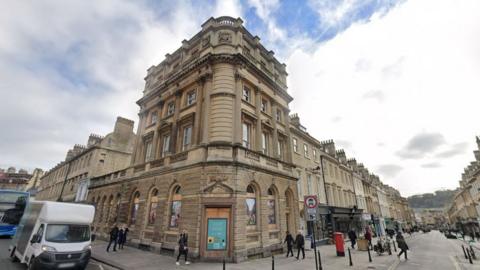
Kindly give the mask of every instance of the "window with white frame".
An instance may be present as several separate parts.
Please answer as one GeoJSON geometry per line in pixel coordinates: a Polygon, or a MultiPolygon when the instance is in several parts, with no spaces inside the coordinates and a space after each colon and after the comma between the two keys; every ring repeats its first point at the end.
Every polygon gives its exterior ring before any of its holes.
{"type": "Polygon", "coordinates": [[[280,138],[277,142],[277,154],[279,159],[283,159],[283,140],[280,140],[280,138]]]}
{"type": "Polygon", "coordinates": [[[147,162],[151,160],[152,160],[153,156],[152,155],[152,140],[149,140],[145,142],[145,162],[147,162]]]}
{"type": "Polygon", "coordinates": [[[170,102],[169,104],[168,102],[167,109],[167,116],[174,114],[175,110],[175,106],[174,102],[170,102]]]}
{"type": "Polygon", "coordinates": [[[276,114],[276,120],[280,122],[281,122],[282,118],[282,111],[279,109],[277,109],[276,114]]]}
{"type": "Polygon", "coordinates": [[[192,127],[193,126],[186,126],[183,131],[183,136],[182,151],[184,151],[188,149],[191,145],[192,127]]]}
{"type": "Polygon", "coordinates": [[[155,111],[151,113],[150,120],[150,124],[152,124],[156,123],[158,118],[158,114],[157,111],[155,111]]]}
{"type": "Polygon", "coordinates": [[[262,99],[261,102],[261,111],[265,113],[267,112],[267,108],[268,104],[267,106],[268,102],[264,99],[262,99]]]}
{"type": "Polygon", "coordinates": [[[251,102],[251,90],[247,87],[245,86],[243,89],[243,99],[248,102],[251,102]]]}
{"type": "Polygon", "coordinates": [[[187,95],[187,99],[186,102],[187,106],[192,105],[196,100],[196,90],[192,90],[194,91],[190,91],[187,95]]]}
{"type": "Polygon", "coordinates": [[[316,161],[317,159],[317,153],[315,148],[313,148],[312,151],[314,160],[316,161]]]}
{"type": "Polygon", "coordinates": [[[306,144],[303,145],[304,151],[304,155],[305,157],[309,157],[308,149],[308,145],[306,144]]]}
{"type": "Polygon", "coordinates": [[[298,153],[298,148],[297,139],[295,138],[292,139],[293,148],[294,152],[298,153]]]}
{"type": "Polygon", "coordinates": [[[247,148],[250,148],[251,144],[251,140],[250,136],[251,132],[251,125],[247,123],[243,123],[242,126],[242,145],[247,148]]]}
{"type": "Polygon", "coordinates": [[[169,152],[170,146],[170,136],[169,134],[164,136],[163,135],[162,147],[162,151],[161,156],[164,157],[165,157],[168,152],[169,152]]]}
{"type": "Polygon", "coordinates": [[[262,132],[262,153],[266,155],[267,153],[268,155],[268,134],[266,132],[262,132]]]}

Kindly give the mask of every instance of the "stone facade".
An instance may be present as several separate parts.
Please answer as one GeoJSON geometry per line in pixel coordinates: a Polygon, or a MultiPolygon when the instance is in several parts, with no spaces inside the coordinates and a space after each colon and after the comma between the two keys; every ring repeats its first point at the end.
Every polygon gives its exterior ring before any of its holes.
{"type": "Polygon", "coordinates": [[[124,118],[118,117],[113,131],[104,137],[93,134],[90,135],[86,146],[80,145],[75,145],[72,149],[67,152],[66,159],[48,171],[41,177],[36,196],[36,200],[51,200],[76,201],[78,202],[85,201],[90,181],[90,179],[114,171],[127,168],[131,162],[131,156],[136,137],[133,131],[134,122],[124,118]]]}
{"type": "Polygon", "coordinates": [[[189,235],[189,253],[192,258],[217,261],[225,257],[236,262],[281,251],[285,231],[297,232],[298,227],[297,183],[292,171],[290,149],[289,110],[288,105],[292,99],[287,93],[285,65],[275,59],[272,51],[268,51],[243,27],[240,19],[221,17],[210,19],[202,25],[202,30],[171,55],[167,54],[163,62],[148,69],[143,97],[136,103],[140,106],[138,134],[131,166],[121,178],[108,174],[92,179],[88,200],[97,207],[94,224],[97,235],[106,236],[113,223],[130,227],[130,244],[160,252],[176,252],[178,234],[185,229],[189,235]],[[217,238],[209,234],[216,221],[226,222],[224,242],[214,244],[217,238]]]}
{"type": "Polygon", "coordinates": [[[22,169],[20,169],[17,173],[16,168],[12,167],[9,167],[6,172],[3,170],[0,171],[0,189],[6,189],[11,190],[24,191],[27,184],[32,175],[27,172],[26,170],[22,169]]]}

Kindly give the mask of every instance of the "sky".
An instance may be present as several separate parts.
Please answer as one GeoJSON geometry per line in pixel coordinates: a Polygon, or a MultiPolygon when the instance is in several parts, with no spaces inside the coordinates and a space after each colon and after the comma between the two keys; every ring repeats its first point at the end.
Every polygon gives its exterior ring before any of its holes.
{"type": "Polygon", "coordinates": [[[266,48],[275,51],[275,56],[287,65],[289,93],[295,98],[291,105],[291,113],[297,113],[309,133],[320,140],[334,139],[338,149],[343,148],[349,158],[354,158],[406,196],[440,189],[457,187],[464,168],[474,159],[475,137],[480,134],[477,118],[480,94],[480,0],[401,0],[312,0],[286,1],[272,0],[142,1],[112,0],[93,1],[74,0],[14,1],[5,2],[0,12],[0,167],[37,168],[49,169],[65,158],[66,151],[75,144],[85,144],[90,133],[105,135],[111,131],[118,115],[137,121],[139,108],[135,103],[142,95],[146,70],[162,61],[165,55],[179,48],[183,39],[188,39],[198,32],[202,23],[209,18],[226,15],[243,19],[245,27],[254,35],[258,35],[266,48]]]}

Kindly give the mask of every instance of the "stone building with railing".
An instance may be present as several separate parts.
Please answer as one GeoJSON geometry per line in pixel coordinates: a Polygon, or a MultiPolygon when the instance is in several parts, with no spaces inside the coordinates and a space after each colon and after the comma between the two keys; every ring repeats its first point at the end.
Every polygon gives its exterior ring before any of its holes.
{"type": "Polygon", "coordinates": [[[140,107],[138,131],[131,166],[127,171],[108,174],[92,179],[88,200],[98,206],[94,223],[96,234],[105,236],[114,224],[129,227],[131,244],[159,252],[176,252],[179,233],[185,230],[189,235],[189,253],[193,258],[218,260],[224,257],[232,261],[242,261],[253,257],[266,256],[283,250],[282,241],[286,231],[296,232],[298,228],[297,182],[292,172],[292,159],[290,151],[289,107],[292,97],[287,93],[285,65],[277,61],[273,53],[262,46],[259,38],[250,34],[243,26],[242,20],[228,17],[207,19],[199,33],[188,40],[184,40],[181,47],[172,54],[167,54],[164,61],[148,69],[143,97],[136,102],[140,107]]]}

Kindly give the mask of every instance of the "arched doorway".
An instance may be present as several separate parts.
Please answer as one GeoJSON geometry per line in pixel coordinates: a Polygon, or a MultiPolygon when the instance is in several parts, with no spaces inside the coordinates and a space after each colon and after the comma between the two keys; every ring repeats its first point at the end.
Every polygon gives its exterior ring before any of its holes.
{"type": "Polygon", "coordinates": [[[285,193],[285,211],[286,229],[293,234],[297,233],[296,232],[295,224],[294,220],[295,218],[294,201],[293,192],[289,189],[287,189],[285,193]]]}

